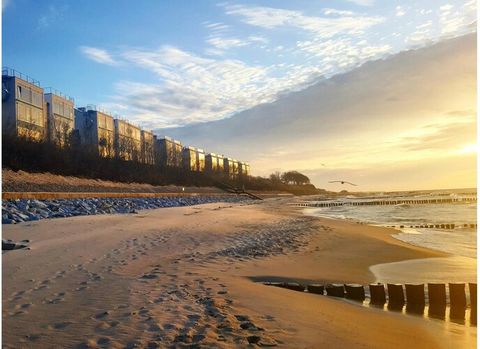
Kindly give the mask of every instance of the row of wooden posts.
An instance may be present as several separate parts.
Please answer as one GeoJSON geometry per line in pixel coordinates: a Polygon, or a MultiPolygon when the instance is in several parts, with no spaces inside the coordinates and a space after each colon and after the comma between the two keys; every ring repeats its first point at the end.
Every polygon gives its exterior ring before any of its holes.
{"type": "MultiPolygon", "coordinates": [[[[424,284],[386,284],[369,284],[370,304],[384,305],[388,301],[389,304],[403,305],[425,306],[427,300],[430,307],[441,306],[446,306],[448,302],[451,307],[467,307],[466,287],[466,283],[448,283],[448,298],[447,295],[447,286],[442,283],[427,283],[427,292],[426,294],[424,284]]],[[[361,301],[365,300],[366,296],[364,285],[354,284],[311,284],[305,285],[297,283],[273,282],[265,282],[266,285],[281,287],[296,291],[302,292],[307,291],[311,293],[346,298],[361,301]]],[[[470,303],[471,310],[476,312],[477,304],[477,283],[468,283],[470,303]]]]}
{"type": "Polygon", "coordinates": [[[477,197],[463,197],[461,198],[442,198],[420,199],[409,199],[387,200],[373,200],[365,201],[367,200],[343,201],[339,202],[337,201],[315,202],[304,202],[296,204],[297,206],[308,207],[325,207],[348,206],[371,206],[398,205],[405,204],[409,205],[424,204],[444,204],[460,202],[477,202],[477,197]]]}
{"type": "MultiPolygon", "coordinates": [[[[413,225],[409,225],[410,228],[428,228],[433,229],[431,228],[444,229],[453,229],[457,228],[455,227],[476,229],[477,228],[477,224],[476,223],[464,224],[444,223],[440,224],[431,224],[413,225]]],[[[405,225],[401,225],[395,226],[396,225],[392,225],[387,227],[397,228],[395,227],[401,228],[405,228],[406,226],[405,225]]]]}

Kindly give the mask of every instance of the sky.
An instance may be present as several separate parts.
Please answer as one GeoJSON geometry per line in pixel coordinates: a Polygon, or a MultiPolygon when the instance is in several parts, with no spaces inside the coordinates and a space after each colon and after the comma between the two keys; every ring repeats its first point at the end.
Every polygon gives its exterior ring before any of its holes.
{"type": "Polygon", "coordinates": [[[242,112],[231,118],[167,130],[168,134],[192,144],[201,144],[213,152],[224,152],[250,161],[254,169],[262,175],[293,168],[307,175],[318,187],[335,190],[404,190],[442,188],[475,187],[476,180],[476,35],[468,35],[443,41],[435,45],[398,54],[384,60],[369,62],[361,67],[319,82],[306,89],[286,95],[272,103],[264,104],[242,112]],[[351,187],[327,183],[339,179],[354,182],[359,187],[351,187]]]}
{"type": "MultiPolygon", "coordinates": [[[[423,150],[421,157],[413,142],[431,137],[432,149],[445,154],[441,130],[456,125],[443,120],[448,113],[461,112],[456,117],[475,129],[475,86],[453,92],[445,86],[450,82],[438,75],[445,69],[452,69],[452,78],[459,78],[459,88],[476,72],[476,63],[467,67],[475,41],[466,39],[457,48],[465,50],[464,61],[451,62],[447,57],[457,51],[439,52],[448,68],[439,66],[424,76],[425,86],[418,88],[426,93],[425,99],[413,98],[416,82],[414,77],[398,83],[395,92],[411,104],[396,102],[395,117],[381,117],[390,114],[390,105],[374,103],[380,91],[367,86],[362,96],[361,110],[345,103],[345,99],[357,104],[363,85],[383,83],[376,79],[349,78],[348,74],[393,60],[395,69],[401,71],[404,66],[410,74],[416,69],[408,57],[396,62],[396,57],[406,50],[435,47],[435,43],[442,43],[476,31],[476,1],[390,1],[368,0],[312,1],[135,1],[65,1],[6,0],[2,2],[2,65],[16,69],[75,98],[77,106],[98,105],[160,135],[179,135],[181,142],[250,161],[254,175],[268,175],[271,171],[300,170],[306,172],[317,186],[334,190],[343,188],[328,184],[327,176],[346,176],[345,180],[360,181],[362,190],[377,190],[475,186],[476,173],[466,165],[474,163],[475,141],[471,133],[450,142],[451,152],[470,161],[462,160],[462,171],[429,183],[428,177],[438,172],[439,163],[422,166],[421,170],[425,179],[421,182],[399,176],[389,183],[391,172],[379,170],[379,159],[393,155],[390,148],[371,144],[381,133],[382,142],[394,145],[398,170],[410,175],[415,162],[429,163],[437,157],[423,150]],[[298,114],[298,100],[310,105],[310,101],[322,100],[318,113],[298,114]],[[305,155],[292,152],[292,139],[300,139],[305,155]],[[443,109],[432,110],[438,99],[446,96],[451,103],[443,103],[443,109]],[[249,129],[250,133],[241,132],[247,144],[236,136],[239,127],[249,129]],[[328,88],[340,77],[346,80],[341,87],[328,88]],[[345,143],[344,136],[355,126],[357,131],[345,143]],[[435,78],[439,86],[428,86],[428,78],[435,78]],[[206,129],[211,133],[198,137],[198,131],[206,129]],[[288,132],[291,124],[295,125],[296,133],[288,132]],[[382,119],[374,128],[369,122],[382,119]],[[320,125],[310,130],[312,120],[320,125]],[[412,113],[416,124],[412,130],[412,113]],[[398,130],[392,135],[385,130],[398,130]],[[279,104],[282,108],[271,114],[279,104]],[[247,123],[253,113],[257,116],[247,123]],[[230,134],[229,138],[218,135],[230,134]]],[[[432,65],[414,55],[427,69],[432,65]]],[[[391,78],[388,69],[381,72],[386,80],[391,78]]]]}

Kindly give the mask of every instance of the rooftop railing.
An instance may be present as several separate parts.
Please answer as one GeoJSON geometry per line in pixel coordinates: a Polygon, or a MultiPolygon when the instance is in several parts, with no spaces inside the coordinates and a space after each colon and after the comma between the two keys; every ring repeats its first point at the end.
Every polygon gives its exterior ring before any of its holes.
{"type": "Polygon", "coordinates": [[[100,112],[104,114],[108,115],[112,117],[116,116],[109,111],[100,106],[95,105],[91,104],[90,104],[85,107],[86,112],[87,111],[95,111],[100,112]]]}
{"type": "Polygon", "coordinates": [[[140,126],[130,121],[125,117],[117,114],[115,114],[113,115],[115,119],[127,124],[130,126],[134,127],[140,130],[142,130],[140,126]]]}
{"type": "Polygon", "coordinates": [[[65,99],[70,101],[73,102],[74,102],[74,98],[61,92],[54,88],[50,87],[45,87],[44,90],[46,94],[50,93],[65,99]]]}
{"type": "Polygon", "coordinates": [[[25,81],[40,87],[40,83],[38,80],[34,79],[29,76],[18,71],[12,68],[7,67],[3,67],[2,70],[2,76],[16,77],[21,79],[25,81]]]}

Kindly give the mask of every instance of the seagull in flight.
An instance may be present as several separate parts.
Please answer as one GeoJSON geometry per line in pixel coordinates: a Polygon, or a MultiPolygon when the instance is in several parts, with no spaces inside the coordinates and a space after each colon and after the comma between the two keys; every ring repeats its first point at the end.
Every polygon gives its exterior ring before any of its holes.
{"type": "Polygon", "coordinates": [[[345,184],[349,184],[353,186],[357,186],[357,185],[347,181],[342,181],[339,180],[335,181],[329,181],[329,183],[341,183],[342,185],[345,184]]]}

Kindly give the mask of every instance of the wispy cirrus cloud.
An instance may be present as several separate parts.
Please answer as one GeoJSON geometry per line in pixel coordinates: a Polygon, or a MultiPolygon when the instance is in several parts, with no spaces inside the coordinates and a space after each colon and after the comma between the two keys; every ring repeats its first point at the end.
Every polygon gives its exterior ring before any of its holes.
{"type": "Polygon", "coordinates": [[[82,46],[81,45],[80,50],[87,58],[96,62],[99,63],[110,65],[117,65],[120,63],[119,62],[113,59],[113,58],[106,50],[98,48],[87,46],[82,46]]]}
{"type": "Polygon", "coordinates": [[[416,26],[415,31],[407,37],[406,36],[405,40],[407,43],[416,44],[421,44],[427,41],[431,40],[433,29],[433,21],[430,20],[420,25],[416,26]]]}
{"type": "Polygon", "coordinates": [[[348,16],[352,16],[356,14],[352,11],[346,10],[340,10],[329,8],[323,9],[323,14],[328,16],[329,15],[333,15],[348,16]]]}
{"type": "Polygon", "coordinates": [[[353,3],[357,5],[364,6],[373,6],[373,5],[375,1],[373,0],[345,0],[348,2],[353,3]]]}
{"type": "MultiPolygon", "coordinates": [[[[352,34],[359,33],[372,26],[381,23],[386,19],[381,16],[355,15],[351,13],[347,16],[323,17],[306,15],[299,11],[290,10],[259,6],[237,5],[226,4],[225,6],[226,14],[238,16],[246,23],[251,25],[269,29],[286,26],[308,31],[327,38],[337,34],[343,33],[352,34]]],[[[329,14],[339,14],[338,11],[335,13],[330,10],[329,14]]]]}
{"type": "Polygon", "coordinates": [[[397,6],[395,10],[396,10],[395,16],[396,15],[398,17],[402,17],[406,14],[406,10],[401,6],[397,6]]]}
{"type": "Polygon", "coordinates": [[[217,37],[212,37],[206,40],[207,43],[221,50],[224,50],[229,49],[235,47],[240,47],[249,45],[250,43],[249,41],[236,38],[229,38],[221,37],[215,36],[217,37]]]}
{"type": "Polygon", "coordinates": [[[348,67],[353,67],[360,64],[366,60],[379,57],[387,53],[391,50],[391,46],[387,44],[381,45],[376,45],[370,44],[365,40],[357,41],[351,38],[341,38],[336,40],[330,39],[328,40],[316,39],[309,41],[301,41],[297,42],[297,48],[302,51],[308,53],[321,60],[323,64],[328,65],[332,73],[341,69],[343,70],[348,67]]]}
{"type": "Polygon", "coordinates": [[[228,34],[231,27],[219,22],[215,23],[207,22],[203,22],[204,26],[211,32],[205,42],[211,47],[207,47],[206,52],[210,55],[223,55],[228,50],[233,48],[237,48],[247,46],[253,44],[263,43],[263,44],[268,42],[268,39],[260,36],[255,35],[251,35],[247,37],[243,38],[234,37],[228,34]]]}
{"type": "MultiPolygon", "coordinates": [[[[36,30],[44,30],[46,29],[56,22],[60,21],[62,19],[65,12],[68,8],[68,5],[66,3],[59,5],[49,5],[47,9],[42,13],[38,19],[36,30]]],[[[6,6],[5,4],[1,6],[6,6]]]]}
{"type": "Polygon", "coordinates": [[[476,28],[476,10],[474,1],[468,1],[462,5],[464,6],[455,6],[451,4],[445,4],[439,7],[438,14],[439,12],[439,23],[441,27],[441,33],[448,36],[453,33],[456,33],[466,28],[471,27],[474,29],[476,28]]]}

